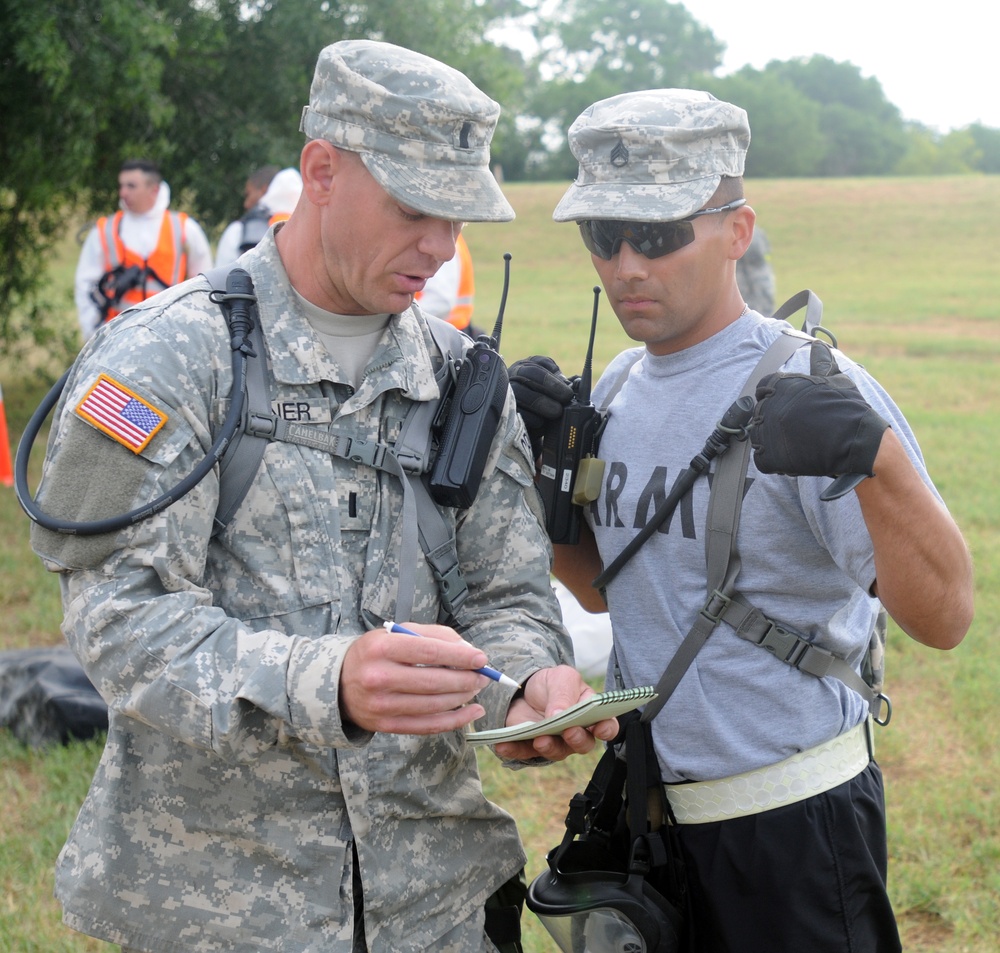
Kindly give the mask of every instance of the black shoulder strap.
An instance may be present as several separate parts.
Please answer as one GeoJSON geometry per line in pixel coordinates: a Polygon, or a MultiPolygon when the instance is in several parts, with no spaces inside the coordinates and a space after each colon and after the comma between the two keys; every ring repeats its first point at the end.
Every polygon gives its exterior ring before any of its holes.
{"type": "MultiPolygon", "coordinates": [[[[248,425],[253,416],[269,416],[271,411],[267,375],[267,353],[259,318],[254,304],[254,318],[249,334],[249,344],[254,357],[247,363],[246,392],[241,425],[220,459],[220,493],[212,535],[218,535],[230,522],[249,490],[261,462],[268,442],[267,438],[256,435],[248,425]]],[[[206,272],[205,276],[214,290],[225,291],[226,278],[233,266],[227,265],[206,272]]]]}

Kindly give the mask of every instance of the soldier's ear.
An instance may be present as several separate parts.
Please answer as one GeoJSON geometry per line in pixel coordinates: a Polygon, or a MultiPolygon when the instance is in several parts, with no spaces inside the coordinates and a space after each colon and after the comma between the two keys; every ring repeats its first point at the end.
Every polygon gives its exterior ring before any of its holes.
{"type": "Polygon", "coordinates": [[[731,239],[730,258],[736,260],[742,257],[751,243],[756,217],[754,210],[748,205],[744,205],[728,213],[727,220],[730,231],[731,239]]]}
{"type": "Polygon", "coordinates": [[[317,139],[310,141],[303,147],[300,158],[300,170],[303,183],[303,190],[314,205],[327,205],[333,189],[334,180],[343,160],[340,150],[325,140],[317,139]]]}

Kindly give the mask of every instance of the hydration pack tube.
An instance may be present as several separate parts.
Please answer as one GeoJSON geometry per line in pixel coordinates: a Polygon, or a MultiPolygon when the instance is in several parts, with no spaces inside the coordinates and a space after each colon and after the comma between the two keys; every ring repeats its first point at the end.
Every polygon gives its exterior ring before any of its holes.
{"type": "Polygon", "coordinates": [[[177,485],[150,503],[123,514],[94,521],[76,522],[54,517],[42,511],[30,494],[27,477],[28,463],[32,447],[44,422],[60,398],[72,369],[66,371],[50,390],[31,418],[18,445],[15,462],[15,491],[19,503],[29,517],[44,528],[62,534],[88,536],[118,531],[158,513],[183,497],[206,476],[219,461],[240,425],[245,397],[248,359],[259,355],[251,347],[248,338],[255,326],[253,312],[256,302],[250,275],[242,268],[235,268],[228,274],[225,293],[213,292],[214,299],[222,306],[231,335],[233,386],[233,398],[221,430],[205,458],[177,485]]]}

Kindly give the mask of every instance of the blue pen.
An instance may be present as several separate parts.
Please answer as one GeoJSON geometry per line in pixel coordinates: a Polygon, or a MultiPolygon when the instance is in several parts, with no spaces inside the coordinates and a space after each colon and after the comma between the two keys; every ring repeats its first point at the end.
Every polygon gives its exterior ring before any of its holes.
{"type": "MultiPolygon", "coordinates": [[[[490,667],[486,666],[475,670],[479,673],[501,684],[519,689],[520,685],[510,677],[490,667]]],[[[417,633],[403,626],[391,621],[385,621],[385,627],[389,632],[409,635],[418,637],[422,637],[417,633]]]]}

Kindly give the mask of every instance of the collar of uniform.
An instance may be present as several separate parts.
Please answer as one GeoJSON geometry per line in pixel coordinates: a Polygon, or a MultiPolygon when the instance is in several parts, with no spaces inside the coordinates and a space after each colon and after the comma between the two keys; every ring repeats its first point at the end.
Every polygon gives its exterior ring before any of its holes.
{"type": "MultiPolygon", "coordinates": [[[[268,233],[257,246],[244,256],[243,261],[253,280],[274,377],[281,384],[308,384],[337,379],[338,369],[325,348],[316,347],[316,336],[294,294],[277,250],[272,233],[268,233]]],[[[438,393],[430,351],[430,333],[423,322],[418,320],[411,308],[392,317],[369,363],[369,368],[378,367],[380,371],[378,389],[398,388],[412,400],[436,399],[438,393]]],[[[359,392],[365,389],[367,383],[363,382],[359,392]]]]}

